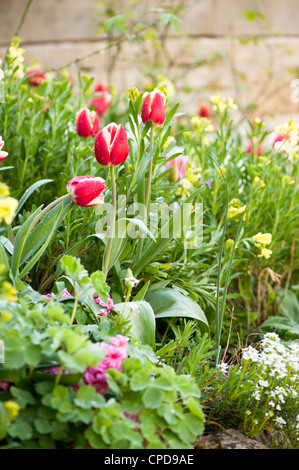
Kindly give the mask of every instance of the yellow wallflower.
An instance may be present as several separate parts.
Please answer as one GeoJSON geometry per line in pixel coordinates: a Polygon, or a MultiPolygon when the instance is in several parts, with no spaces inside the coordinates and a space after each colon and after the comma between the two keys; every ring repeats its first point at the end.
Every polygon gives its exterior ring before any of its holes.
{"type": "Polygon", "coordinates": [[[168,78],[164,77],[160,77],[159,81],[157,85],[157,88],[161,90],[166,96],[171,97],[175,94],[175,89],[174,85],[168,78]]]}
{"type": "Polygon", "coordinates": [[[217,167],[217,177],[221,175],[223,173],[225,173],[226,170],[224,166],[222,164],[219,169],[219,167],[217,167]],[[222,170],[222,173],[221,172],[222,170]]]}
{"type": "Polygon", "coordinates": [[[261,253],[257,256],[259,257],[263,257],[267,259],[269,259],[269,258],[272,253],[272,251],[266,248],[262,248],[261,251],[261,253]]]}
{"type": "Polygon", "coordinates": [[[15,401],[9,400],[4,403],[4,404],[8,417],[9,420],[11,420],[15,418],[18,414],[20,409],[20,406],[15,401]]]}
{"type": "Polygon", "coordinates": [[[4,198],[0,198],[0,223],[3,219],[9,225],[12,221],[14,217],[16,210],[18,206],[18,202],[19,201],[14,198],[10,197],[6,197],[4,198]]]}
{"type": "Polygon", "coordinates": [[[232,239],[228,239],[226,242],[226,249],[232,250],[231,249],[233,248],[234,244],[234,240],[232,239]]]}
{"type": "Polygon", "coordinates": [[[266,166],[270,163],[271,160],[268,157],[264,156],[259,156],[258,159],[260,163],[258,163],[258,167],[261,167],[262,168],[266,166]]]}
{"type": "Polygon", "coordinates": [[[0,183],[0,197],[4,197],[9,195],[10,191],[9,192],[9,187],[4,183],[0,183]]]}
{"type": "Polygon", "coordinates": [[[238,109],[237,105],[231,97],[228,98],[222,97],[218,94],[214,94],[216,95],[212,95],[210,99],[214,106],[215,111],[217,111],[221,113],[221,114],[230,109],[238,109]]]}
{"type": "Polygon", "coordinates": [[[272,234],[270,233],[264,233],[259,232],[259,233],[253,236],[252,239],[257,247],[268,245],[272,242],[272,234]]]}
{"type": "Polygon", "coordinates": [[[210,120],[204,117],[201,117],[197,115],[196,115],[191,118],[191,123],[195,128],[196,131],[200,134],[208,132],[213,132],[214,130],[214,128],[210,120]]]}
{"type": "Polygon", "coordinates": [[[230,219],[242,214],[245,211],[246,205],[243,206],[239,208],[233,207],[229,207],[228,210],[228,216],[227,214],[228,219],[230,219]]]}
{"type": "Polygon", "coordinates": [[[4,311],[2,311],[1,314],[1,319],[3,322],[7,322],[11,320],[13,316],[10,312],[4,311]]]}
{"type": "Polygon", "coordinates": [[[282,179],[282,183],[285,184],[291,185],[295,183],[294,178],[291,177],[287,175],[284,175],[282,179]]]}
{"type": "Polygon", "coordinates": [[[186,177],[190,182],[192,185],[196,183],[200,178],[200,173],[202,170],[202,168],[193,169],[192,167],[188,167],[186,171],[186,177]]]}
{"type": "Polygon", "coordinates": [[[256,176],[253,182],[253,186],[255,187],[259,181],[259,183],[257,188],[259,189],[265,187],[266,185],[263,180],[259,180],[261,181],[258,180],[261,179],[257,176],[256,176]]]}
{"type": "Polygon", "coordinates": [[[17,295],[17,291],[15,288],[11,283],[7,281],[3,281],[2,286],[1,284],[0,296],[3,300],[15,302],[18,299],[16,293],[17,295]]]}

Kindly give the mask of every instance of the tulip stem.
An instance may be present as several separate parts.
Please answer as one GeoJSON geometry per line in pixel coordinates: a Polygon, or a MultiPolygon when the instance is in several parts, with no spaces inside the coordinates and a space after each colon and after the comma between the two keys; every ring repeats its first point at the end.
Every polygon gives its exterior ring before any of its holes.
{"type": "Polygon", "coordinates": [[[66,199],[69,198],[69,194],[65,194],[51,203],[42,210],[34,220],[32,223],[28,232],[28,235],[32,230],[33,228],[42,217],[47,212],[53,207],[57,204],[66,199]]]}
{"type": "Polygon", "coordinates": [[[112,246],[113,240],[115,234],[116,212],[116,208],[117,204],[116,199],[116,187],[115,178],[114,167],[112,164],[110,167],[111,182],[112,196],[112,200],[113,210],[111,224],[110,236],[108,242],[106,252],[104,256],[104,261],[103,272],[106,278],[109,268],[109,263],[112,246]]]}
{"type": "MultiPolygon", "coordinates": [[[[153,166],[153,156],[150,160],[148,167],[148,174],[146,190],[145,201],[145,207],[146,211],[145,216],[145,225],[147,222],[147,218],[149,202],[150,198],[151,188],[152,172],[153,166]]],[[[155,132],[154,124],[152,124],[150,136],[150,152],[152,151],[154,142],[154,130],[155,132]]]]}
{"type": "MultiPolygon", "coordinates": [[[[145,198],[145,204],[143,221],[146,226],[147,226],[148,215],[150,199],[151,189],[151,183],[153,171],[153,156],[152,156],[148,165],[148,173],[146,189],[145,198]]],[[[153,123],[152,124],[150,136],[150,143],[149,152],[151,152],[153,148],[154,144],[154,137],[155,127],[153,123]]],[[[137,253],[137,259],[139,259],[141,255],[143,244],[143,238],[140,238],[138,242],[137,253]]]]}

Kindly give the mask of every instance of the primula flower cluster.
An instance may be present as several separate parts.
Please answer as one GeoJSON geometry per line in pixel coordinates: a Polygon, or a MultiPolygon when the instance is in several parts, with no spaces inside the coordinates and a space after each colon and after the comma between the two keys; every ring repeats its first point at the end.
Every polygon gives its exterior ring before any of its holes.
{"type": "Polygon", "coordinates": [[[100,363],[93,367],[89,366],[86,369],[83,374],[84,383],[88,385],[92,385],[96,390],[99,394],[104,395],[108,392],[108,383],[106,371],[109,369],[115,369],[120,371],[122,363],[127,357],[127,349],[128,339],[122,335],[118,335],[109,339],[109,344],[102,342],[97,344],[106,350],[107,355],[100,363]]]}

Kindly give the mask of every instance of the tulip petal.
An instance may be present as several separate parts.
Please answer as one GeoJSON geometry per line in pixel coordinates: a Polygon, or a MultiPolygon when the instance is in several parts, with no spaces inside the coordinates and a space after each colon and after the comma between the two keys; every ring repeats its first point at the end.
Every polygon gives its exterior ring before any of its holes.
{"type": "Polygon", "coordinates": [[[71,198],[76,205],[83,207],[94,206],[103,203],[103,192],[106,187],[105,181],[101,177],[83,176],[78,176],[69,181],[67,188],[71,198]]]}
{"type": "Polygon", "coordinates": [[[150,119],[151,107],[151,95],[149,94],[147,94],[143,102],[141,114],[141,116],[143,123],[147,123],[150,119]]]}
{"type": "Polygon", "coordinates": [[[126,132],[123,126],[119,125],[116,133],[113,139],[111,149],[110,160],[112,165],[118,165],[124,162],[128,156],[129,152],[129,146],[126,132]]]}
{"type": "Polygon", "coordinates": [[[153,97],[150,118],[154,123],[159,125],[164,123],[166,115],[165,112],[165,107],[164,98],[162,94],[158,92],[156,92],[153,97]]]}

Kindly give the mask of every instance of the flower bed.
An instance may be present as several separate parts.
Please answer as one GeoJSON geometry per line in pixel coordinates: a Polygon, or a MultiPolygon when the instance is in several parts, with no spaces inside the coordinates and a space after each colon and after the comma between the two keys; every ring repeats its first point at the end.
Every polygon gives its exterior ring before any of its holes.
{"type": "Polygon", "coordinates": [[[23,52],[16,37],[8,51],[1,76],[5,99],[0,105],[0,157],[1,161],[0,206],[1,231],[0,242],[1,295],[0,302],[0,446],[4,448],[191,449],[196,438],[206,432],[234,428],[252,438],[266,430],[274,432],[273,447],[298,448],[298,348],[294,340],[299,339],[298,314],[298,148],[299,126],[292,120],[273,130],[259,115],[242,127],[234,125],[235,100],[213,95],[209,104],[201,105],[197,116],[181,116],[176,97],[163,86],[146,93],[131,88],[125,96],[112,94],[109,88],[94,86],[92,78],[82,76],[78,93],[66,75],[51,78],[39,70],[27,70],[23,63],[23,52]]]}

